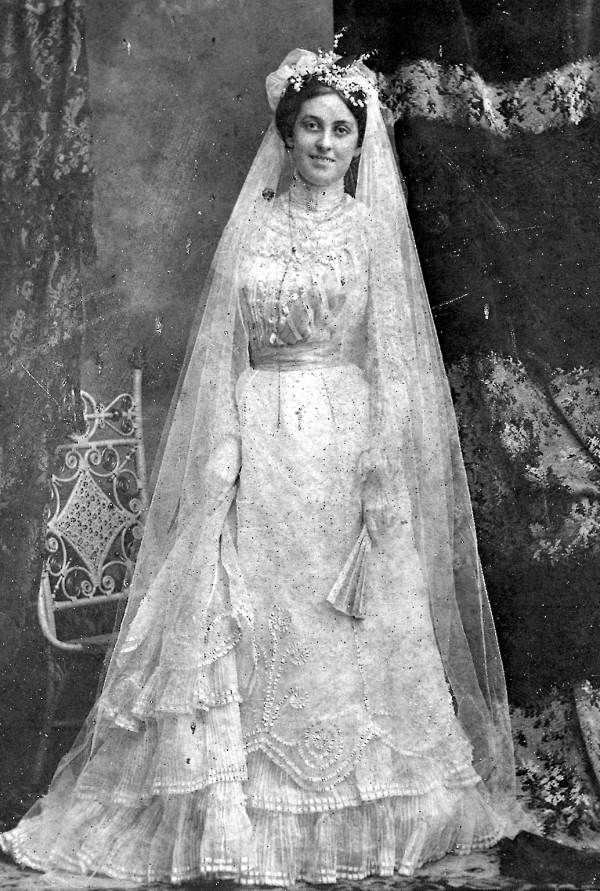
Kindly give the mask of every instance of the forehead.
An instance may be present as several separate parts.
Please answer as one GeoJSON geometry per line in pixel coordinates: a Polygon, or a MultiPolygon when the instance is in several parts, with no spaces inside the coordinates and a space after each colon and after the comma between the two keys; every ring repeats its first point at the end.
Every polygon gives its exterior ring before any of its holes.
{"type": "Polygon", "coordinates": [[[349,123],[356,123],[353,114],[339,96],[335,93],[327,93],[304,101],[300,109],[299,116],[313,116],[328,122],[339,121],[346,121],[349,123]]]}

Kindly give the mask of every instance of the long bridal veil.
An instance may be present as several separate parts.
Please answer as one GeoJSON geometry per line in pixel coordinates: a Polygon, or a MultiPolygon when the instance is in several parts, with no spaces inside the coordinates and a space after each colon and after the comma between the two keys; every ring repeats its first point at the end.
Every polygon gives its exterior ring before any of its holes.
{"type": "MultiPolygon", "coordinates": [[[[245,777],[238,704],[252,678],[252,602],[244,587],[228,519],[235,490],[235,468],[239,437],[235,398],[235,381],[248,364],[247,346],[238,321],[239,266],[247,240],[261,230],[287,169],[283,142],[271,122],[216,251],[200,302],[204,307],[200,325],[192,337],[161,445],[158,473],[128,603],[100,696],[73,748],[61,763],[47,795],[24,820],[65,813],[77,794],[126,802],[135,797],[184,794],[220,780],[243,781],[245,777]],[[195,724],[198,714],[205,715],[196,732],[196,769],[191,777],[180,727],[195,724]],[[113,767],[111,775],[93,765],[106,764],[106,753],[113,767]],[[169,769],[158,768],[166,759],[172,762],[169,769]]],[[[368,207],[374,233],[369,276],[370,299],[374,317],[373,355],[368,358],[377,378],[377,427],[373,435],[373,461],[386,469],[380,476],[383,488],[401,463],[410,491],[415,538],[426,581],[437,643],[460,722],[473,748],[473,765],[497,803],[509,813],[514,799],[514,764],[503,669],[477,549],[475,529],[451,396],[435,331],[396,162],[374,87],[367,102],[367,125],[359,166],[356,197],[368,207]]],[[[281,72],[304,56],[308,52],[297,49],[284,60],[281,72]]]]}

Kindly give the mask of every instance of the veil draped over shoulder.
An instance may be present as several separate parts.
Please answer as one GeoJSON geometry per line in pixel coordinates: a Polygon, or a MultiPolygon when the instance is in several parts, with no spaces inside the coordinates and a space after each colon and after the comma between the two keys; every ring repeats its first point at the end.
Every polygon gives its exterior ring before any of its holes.
{"type": "MultiPolygon", "coordinates": [[[[253,606],[237,562],[232,520],[239,441],[235,385],[249,363],[247,343],[238,319],[239,269],[245,245],[264,225],[287,169],[284,145],[272,122],[264,137],[216,251],[200,303],[206,307],[188,353],[162,441],[159,467],[129,600],[99,698],[73,749],[62,761],[43,807],[57,806],[74,789],[106,785],[106,777],[93,769],[94,756],[108,748],[113,764],[135,744],[135,758],[155,768],[147,789],[167,794],[186,792],[220,780],[244,780],[244,755],[237,711],[253,673],[253,606]],[[195,732],[205,765],[190,781],[184,767],[159,778],[160,750],[177,751],[179,724],[189,725],[200,712],[207,716],[195,732]],[[212,713],[220,717],[218,726],[208,719],[212,713]]],[[[368,208],[373,232],[368,286],[373,319],[372,354],[368,358],[378,383],[370,459],[377,467],[384,500],[387,482],[401,465],[409,489],[414,535],[427,585],[435,636],[460,723],[473,748],[473,765],[492,795],[509,805],[514,799],[514,769],[504,674],[478,554],[474,523],[452,401],[412,233],[399,173],[374,88],[367,101],[367,120],[355,196],[368,208]]],[[[280,72],[307,54],[298,49],[287,57],[280,72]]],[[[267,84],[272,98],[278,90],[276,79],[267,84]]]]}

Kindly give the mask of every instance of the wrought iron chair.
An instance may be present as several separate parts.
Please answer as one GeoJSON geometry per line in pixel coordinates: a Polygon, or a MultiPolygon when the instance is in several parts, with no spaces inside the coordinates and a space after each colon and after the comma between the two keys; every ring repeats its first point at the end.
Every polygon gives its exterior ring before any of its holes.
{"type": "Polygon", "coordinates": [[[86,432],[57,447],[55,468],[51,478],[52,498],[46,536],[46,550],[38,597],[38,613],[41,629],[48,642],[48,682],[42,737],[34,770],[34,782],[41,780],[47,758],[50,734],[56,728],[78,726],[81,717],[57,719],[55,715],[68,677],[57,651],[74,654],[103,654],[113,639],[116,612],[126,599],[142,534],[143,515],[147,500],[146,472],[141,407],[141,369],[134,369],[132,394],[122,393],[105,406],[87,392],[81,391],[86,432]]]}

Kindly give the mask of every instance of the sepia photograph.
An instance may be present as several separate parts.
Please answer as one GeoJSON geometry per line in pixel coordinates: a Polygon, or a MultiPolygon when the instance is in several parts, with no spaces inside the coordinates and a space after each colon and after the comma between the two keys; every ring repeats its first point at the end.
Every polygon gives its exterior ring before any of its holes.
{"type": "Polygon", "coordinates": [[[447,889],[600,889],[600,38],[600,5],[593,0],[0,0],[0,889],[203,889],[334,887],[338,891],[443,891],[447,889]]]}

